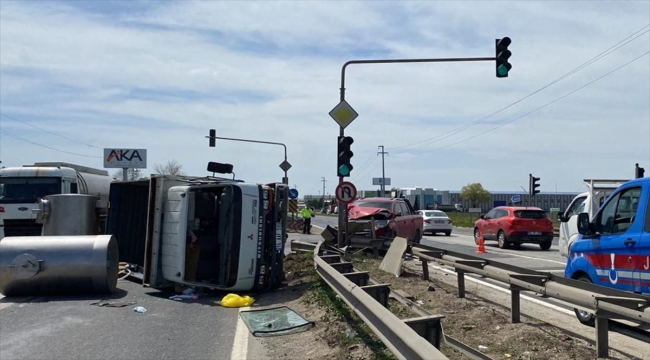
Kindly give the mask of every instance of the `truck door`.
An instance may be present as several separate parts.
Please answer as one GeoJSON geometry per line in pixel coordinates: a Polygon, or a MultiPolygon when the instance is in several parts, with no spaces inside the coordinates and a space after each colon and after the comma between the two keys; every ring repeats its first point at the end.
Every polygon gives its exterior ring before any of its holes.
{"type": "Polygon", "coordinates": [[[587,254],[588,259],[595,268],[598,278],[597,283],[626,291],[635,291],[640,292],[640,283],[635,277],[635,273],[641,264],[640,244],[641,236],[645,223],[644,218],[637,216],[639,203],[641,199],[642,189],[640,185],[635,184],[616,193],[606,204],[597,217],[596,224],[600,236],[593,239],[594,254],[587,254]]]}
{"type": "MultiPolygon", "coordinates": [[[[568,247],[578,237],[577,218],[578,214],[586,211],[585,208],[588,203],[587,200],[588,196],[580,196],[575,198],[566,210],[564,217],[568,220],[565,222],[561,222],[560,227],[559,241],[558,242],[560,255],[567,257],[568,255],[568,247]]],[[[596,207],[590,214],[598,210],[596,207]]]]}

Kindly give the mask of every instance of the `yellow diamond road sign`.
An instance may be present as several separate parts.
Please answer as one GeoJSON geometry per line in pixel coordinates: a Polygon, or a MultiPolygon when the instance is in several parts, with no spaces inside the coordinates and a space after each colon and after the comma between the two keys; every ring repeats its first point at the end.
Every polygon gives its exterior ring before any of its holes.
{"type": "Polygon", "coordinates": [[[346,128],[352,121],[358,117],[358,113],[344,100],[336,106],[331,110],[329,114],[342,128],[346,128]]]}

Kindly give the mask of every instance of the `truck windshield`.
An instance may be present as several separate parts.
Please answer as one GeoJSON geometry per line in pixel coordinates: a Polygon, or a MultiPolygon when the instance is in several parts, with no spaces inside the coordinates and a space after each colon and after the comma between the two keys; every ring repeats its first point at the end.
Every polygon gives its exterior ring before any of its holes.
{"type": "Polygon", "coordinates": [[[39,199],[49,195],[61,193],[61,178],[55,177],[0,177],[0,203],[7,204],[30,203],[36,203],[39,199]]]}

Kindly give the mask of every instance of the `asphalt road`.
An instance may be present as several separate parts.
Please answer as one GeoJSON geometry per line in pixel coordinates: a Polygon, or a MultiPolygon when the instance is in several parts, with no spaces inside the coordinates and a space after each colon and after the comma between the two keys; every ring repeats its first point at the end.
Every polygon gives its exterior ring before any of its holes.
{"type": "Polygon", "coordinates": [[[160,292],[127,280],[118,280],[118,290],[111,296],[115,301],[136,300],[136,304],[123,307],[99,307],[90,304],[105,297],[29,297],[0,299],[0,359],[131,359],[229,359],[232,351],[239,309],[222,307],[216,303],[222,296],[182,302],[167,299],[173,294],[160,292]],[[145,313],[133,312],[136,305],[148,309],[145,313]]]}

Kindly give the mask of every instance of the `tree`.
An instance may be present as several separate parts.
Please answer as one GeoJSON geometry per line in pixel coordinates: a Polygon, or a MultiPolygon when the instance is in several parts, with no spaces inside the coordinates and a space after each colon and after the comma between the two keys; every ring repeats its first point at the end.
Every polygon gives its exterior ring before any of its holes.
{"type": "Polygon", "coordinates": [[[475,208],[478,204],[483,203],[489,201],[491,196],[490,192],[484,189],[480,183],[471,183],[473,184],[468,184],[462,187],[460,197],[470,202],[471,206],[475,208]]]}
{"type": "Polygon", "coordinates": [[[186,175],[182,170],[182,165],[175,160],[170,160],[165,164],[154,164],[154,172],[161,175],[186,175]]]}
{"type": "MultiPolygon", "coordinates": [[[[140,169],[130,168],[128,169],[127,170],[127,181],[131,181],[136,180],[143,178],[140,169]]],[[[123,169],[119,169],[112,176],[113,180],[118,181],[123,181],[123,169]]]]}

